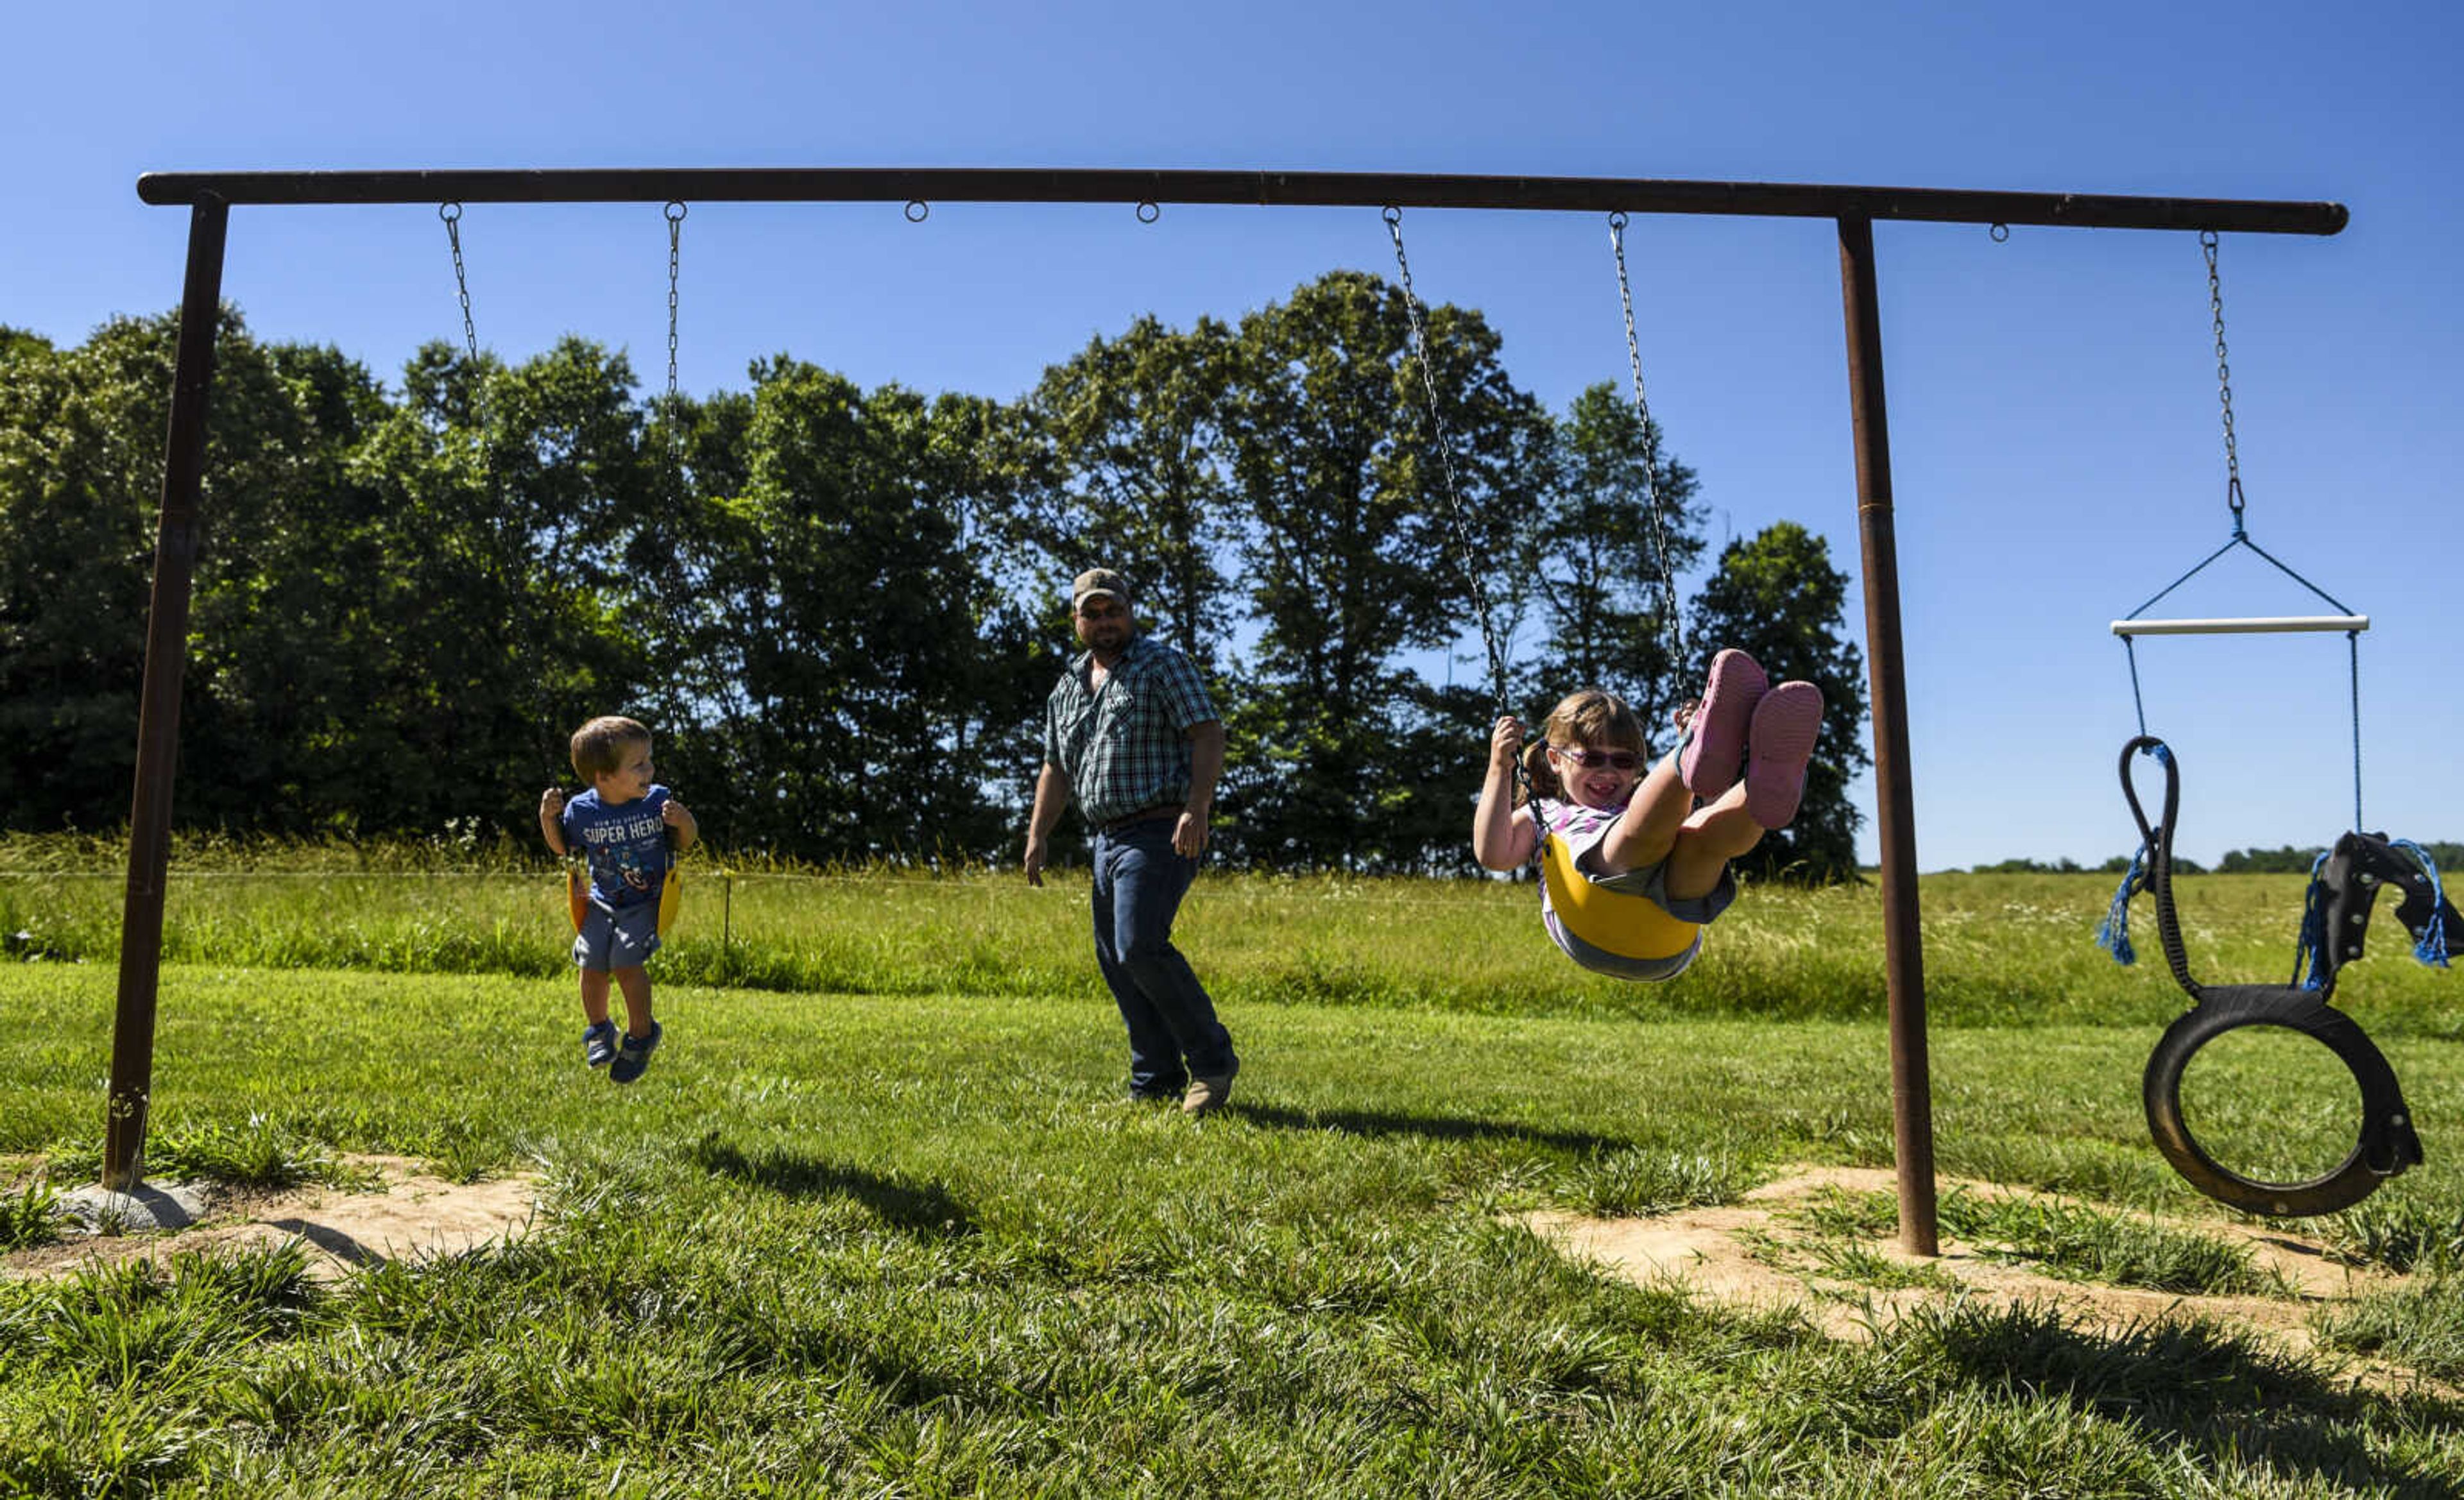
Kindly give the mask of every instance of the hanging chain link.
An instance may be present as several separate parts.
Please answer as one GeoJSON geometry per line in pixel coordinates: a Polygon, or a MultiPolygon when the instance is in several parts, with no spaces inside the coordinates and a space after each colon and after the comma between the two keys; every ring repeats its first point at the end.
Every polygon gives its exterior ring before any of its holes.
{"type": "Polygon", "coordinates": [[[668,227],[669,254],[667,402],[669,424],[668,443],[671,473],[680,469],[680,427],[678,364],[678,322],[681,226],[689,210],[684,202],[670,200],[663,210],[668,227]]]}
{"type": "Polygon", "coordinates": [[[1680,674],[1688,671],[1687,652],[1674,563],[1670,553],[1658,482],[1659,444],[1647,402],[1624,245],[1627,216],[1621,210],[1608,216],[1625,336],[1629,356],[1634,405],[1641,425],[1643,443],[1643,496],[1662,593],[1671,651],[1669,670],[1680,674]]]}
{"type": "Polygon", "coordinates": [[[458,201],[450,201],[439,205],[438,214],[447,231],[469,354],[475,365],[478,354],[464,260],[458,228],[463,207],[458,201]]]}
{"type": "Polygon", "coordinates": [[[2235,537],[2243,535],[2245,505],[2239,471],[2218,268],[2218,235],[2213,230],[2203,230],[2198,236],[2207,270],[2211,300],[2213,347],[2217,363],[2223,436],[2229,476],[2228,498],[2235,537]]]}
{"type": "Polygon", "coordinates": [[[1400,227],[1401,210],[1390,206],[1381,211],[1394,245],[1415,358],[1419,364],[1449,507],[1449,526],[1461,569],[1472,593],[1500,716],[1508,711],[1508,686],[1505,659],[1492,629],[1489,603],[1472,545],[1454,468],[1451,443],[1439,399],[1420,306],[1414,288],[1400,227]]]}
{"type": "Polygon", "coordinates": [[[667,390],[670,401],[673,402],[678,392],[678,294],[681,225],[688,212],[687,205],[679,201],[669,201],[665,208],[669,242],[668,342],[667,390]]]}
{"type": "MultiPolygon", "coordinates": [[[[1381,212],[1393,241],[1415,355],[1421,368],[1423,389],[1437,441],[1448,508],[1448,521],[1460,567],[1471,592],[1492,681],[1496,714],[1502,718],[1511,711],[1507,662],[1492,627],[1490,605],[1471,540],[1453,463],[1451,445],[1439,400],[1420,307],[1414,288],[1400,227],[1401,210],[1391,205],[1381,212]]],[[[1517,803],[1533,805],[1536,820],[1538,792],[1530,779],[1523,758],[1514,759],[1511,774],[1517,803]]],[[[1543,841],[1535,840],[1530,860],[1540,862],[1543,841]]]]}

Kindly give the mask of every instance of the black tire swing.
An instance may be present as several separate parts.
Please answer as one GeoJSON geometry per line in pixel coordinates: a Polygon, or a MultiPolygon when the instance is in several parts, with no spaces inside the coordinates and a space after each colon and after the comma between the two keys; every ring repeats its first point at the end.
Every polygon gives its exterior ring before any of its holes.
{"type": "Polygon", "coordinates": [[[2143,1105],[2154,1143],[2167,1160],[2193,1187],[2219,1202],[2253,1214],[2295,1218],[2341,1211],[2423,1159],[2422,1147],[2391,1065],[2353,1018],[2330,1004],[2340,966],[2361,957],[2369,914],[2379,890],[2393,884],[2405,892],[2398,915],[2416,938],[2416,958],[2445,966],[2447,933],[2464,934],[2427,854],[2410,843],[2362,831],[2357,638],[2369,623],[2251,541],[2244,525],[2216,266],[2216,235],[2207,231],[2200,238],[2209,272],[2228,467],[2232,539],[2111,628],[2126,647],[2140,732],[2122,747],[2118,775],[2143,841],[2098,938],[2123,964],[2134,961],[2126,933],[2128,900],[2141,889],[2152,893],[2167,964],[2193,1006],[2166,1028],[2143,1074],[2143,1105]],[[2292,980],[2287,984],[2202,985],[2189,973],[2172,892],[2171,863],[2180,790],[2179,761],[2165,741],[2147,732],[2132,640],[2138,635],[2326,631],[2345,633],[2351,669],[2355,759],[2354,824],[2314,866],[2292,980]],[[2307,1180],[2277,1182],[2228,1168],[2195,1137],[2183,1114],[2182,1083],[2189,1063],[2205,1048],[2231,1032],[2260,1026],[2282,1028],[2325,1046],[2353,1076],[2362,1108],[2355,1143],[2340,1164],[2307,1180]],[[2338,610],[2331,616],[2173,620],[2141,618],[2158,600],[2236,546],[2246,547],[2338,610]],[[2151,825],[2132,779],[2133,764],[2142,755],[2157,759],[2167,775],[2161,816],[2151,825]]]}
{"type": "Polygon", "coordinates": [[[2142,856],[2124,889],[2136,882],[2153,894],[2162,947],[2175,980],[2194,1004],[2167,1028],[2151,1054],[2143,1078],[2143,1103],[2154,1143],[2183,1179],[2212,1199],[2251,1213],[2282,1217],[2321,1215],[2349,1207],[2424,1157],[2392,1067],[2354,1019],[2331,1005],[2337,957],[2359,957],[2368,908],[2383,881],[2352,849],[2367,836],[2344,834],[2328,863],[2343,867],[2321,880],[2336,895],[2325,909],[2331,920],[2342,917],[2330,961],[2310,985],[2298,982],[2282,985],[2201,985],[2189,973],[2171,889],[2171,847],[2179,801],[2179,762],[2160,739],[2141,734],[2123,745],[2119,767],[2124,795],[2143,836],[2142,856]],[[2273,1181],[2247,1177],[2222,1164],[2195,1138],[2183,1115],[2181,1091],[2186,1069],[2199,1050],[2230,1032],[2252,1026],[2275,1026],[2301,1034],[2327,1048],[2350,1071],[2361,1092],[2362,1113],[2357,1142],[2340,1165],[2307,1180],[2273,1181]],[[2158,759],[2167,775],[2161,819],[2151,827],[2132,780],[2132,765],[2142,754],[2158,759]]]}

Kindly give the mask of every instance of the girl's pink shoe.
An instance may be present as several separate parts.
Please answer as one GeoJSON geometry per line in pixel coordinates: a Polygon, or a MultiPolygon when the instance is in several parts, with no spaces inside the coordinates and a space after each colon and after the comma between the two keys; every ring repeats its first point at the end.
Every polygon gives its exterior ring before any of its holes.
{"type": "Polygon", "coordinates": [[[1769,686],[1765,670],[1746,651],[1729,648],[1717,653],[1709,669],[1704,696],[1687,723],[1687,739],[1680,751],[1679,773],[1684,784],[1697,799],[1714,800],[1737,782],[1748,750],[1749,733],[1757,703],[1769,686]]]}
{"type": "Polygon", "coordinates": [[[1751,820],[1766,830],[1787,827],[1798,810],[1812,751],[1819,736],[1823,700],[1819,688],[1807,681],[1787,681],[1770,689],[1755,705],[1749,726],[1750,758],[1744,774],[1746,791],[1745,809],[1751,820]]]}

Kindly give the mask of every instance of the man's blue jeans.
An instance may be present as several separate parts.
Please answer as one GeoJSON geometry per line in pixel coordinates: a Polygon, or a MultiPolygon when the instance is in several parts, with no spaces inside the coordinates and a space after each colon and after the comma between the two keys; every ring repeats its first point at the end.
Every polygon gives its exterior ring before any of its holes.
{"type": "Polygon", "coordinates": [[[1179,855],[1171,846],[1176,815],[1138,821],[1097,835],[1093,845],[1092,910],[1094,940],[1100,968],[1127,1026],[1131,1049],[1131,1090],[1141,1094],[1178,1093],[1192,1076],[1225,1077],[1238,1070],[1229,1031],[1218,1021],[1211,1000],[1187,962],[1169,939],[1177,910],[1196,871],[1199,861],[1179,855]]]}

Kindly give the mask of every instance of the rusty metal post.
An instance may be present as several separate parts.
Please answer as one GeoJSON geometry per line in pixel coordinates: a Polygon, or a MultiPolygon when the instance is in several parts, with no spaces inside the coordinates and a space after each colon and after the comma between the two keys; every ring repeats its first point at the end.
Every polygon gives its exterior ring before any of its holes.
{"type": "Polygon", "coordinates": [[[1876,773],[1901,1247],[1915,1255],[1938,1254],[1933,1140],[1908,730],[1879,303],[1870,218],[1843,217],[1837,221],[1859,498],[1859,518],[1876,773]]]}
{"type": "Polygon", "coordinates": [[[166,453],[143,685],[106,1128],[102,1187],[123,1193],[141,1182],[156,1017],[173,791],[187,639],[198,534],[208,410],[219,311],[229,206],[218,199],[204,199],[192,208],[166,441],[166,453]]]}

